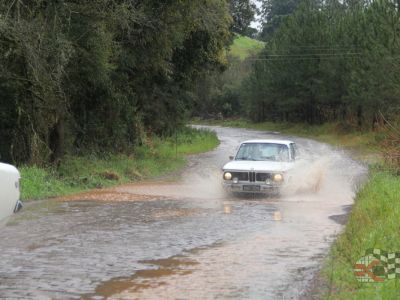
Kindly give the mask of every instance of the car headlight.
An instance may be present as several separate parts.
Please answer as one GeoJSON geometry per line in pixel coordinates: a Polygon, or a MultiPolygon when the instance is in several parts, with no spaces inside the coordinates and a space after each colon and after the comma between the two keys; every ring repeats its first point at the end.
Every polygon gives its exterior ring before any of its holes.
{"type": "Polygon", "coordinates": [[[282,174],[276,174],[273,176],[273,180],[276,182],[282,182],[283,180],[284,179],[282,174]]]}
{"type": "Polygon", "coordinates": [[[225,180],[231,180],[232,178],[232,174],[229,172],[224,173],[224,176],[223,176],[225,180]]]}

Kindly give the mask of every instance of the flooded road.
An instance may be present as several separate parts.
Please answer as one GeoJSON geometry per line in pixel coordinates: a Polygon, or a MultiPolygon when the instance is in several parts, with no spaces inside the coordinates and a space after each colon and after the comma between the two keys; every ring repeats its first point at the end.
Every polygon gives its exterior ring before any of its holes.
{"type": "Polygon", "coordinates": [[[213,127],[222,143],[215,151],[192,157],[181,181],[173,183],[161,182],[140,183],[70,197],[61,201],[48,200],[30,204],[0,228],[0,298],[5,299],[298,299],[311,283],[313,276],[335,237],[341,230],[345,212],[351,207],[356,188],[366,171],[364,167],[349,158],[344,152],[307,139],[293,138],[300,148],[302,159],[297,166],[293,184],[278,197],[257,197],[235,198],[225,195],[221,188],[221,168],[242,140],[257,138],[281,138],[281,135],[248,130],[213,127]]]}

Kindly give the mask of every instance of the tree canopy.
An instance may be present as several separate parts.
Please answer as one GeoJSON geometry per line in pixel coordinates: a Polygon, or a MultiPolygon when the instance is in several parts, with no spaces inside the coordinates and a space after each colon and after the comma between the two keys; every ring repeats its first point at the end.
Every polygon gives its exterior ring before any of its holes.
{"type": "Polygon", "coordinates": [[[399,117],[400,109],[400,41],[400,24],[399,1],[389,0],[327,0],[264,0],[263,5],[265,48],[243,60],[225,55],[236,33],[248,31],[256,9],[250,0],[207,0],[191,1],[169,0],[106,0],[88,1],[58,0],[0,1],[0,160],[21,163],[56,163],[65,153],[76,154],[87,152],[128,152],[143,141],[146,134],[169,135],[191,115],[245,115],[255,121],[296,121],[317,124],[333,121],[358,128],[375,126],[378,114],[382,113],[389,120],[399,117]]]}
{"type": "Polygon", "coordinates": [[[286,17],[268,40],[262,53],[253,60],[253,70],[242,86],[243,105],[247,107],[247,115],[255,121],[271,120],[307,122],[313,124],[319,124],[328,121],[336,121],[355,127],[374,127],[380,111],[390,119],[398,117],[400,110],[400,61],[398,55],[400,51],[400,23],[397,2],[388,0],[370,1],[325,1],[305,0],[294,13],[286,17]]]}
{"type": "Polygon", "coordinates": [[[289,17],[295,11],[301,0],[263,0],[262,3],[261,15],[262,17],[262,30],[260,36],[262,40],[268,40],[279,27],[283,22],[285,18],[289,17]]]}
{"type": "Polygon", "coordinates": [[[250,27],[251,22],[255,19],[255,15],[257,11],[256,5],[249,0],[230,0],[230,12],[232,16],[233,20],[232,29],[234,33],[246,35],[246,33],[252,34],[253,33],[250,27]]]}
{"type": "Polygon", "coordinates": [[[168,134],[183,122],[186,110],[196,100],[193,92],[198,79],[208,72],[219,72],[226,68],[227,62],[225,51],[232,40],[231,28],[232,20],[229,11],[229,2],[218,0],[184,1],[176,0],[117,0],[80,1],[66,0],[1,1],[0,6],[0,152],[1,160],[42,164],[60,159],[64,153],[79,153],[83,151],[127,151],[140,142],[145,133],[168,134]]]}

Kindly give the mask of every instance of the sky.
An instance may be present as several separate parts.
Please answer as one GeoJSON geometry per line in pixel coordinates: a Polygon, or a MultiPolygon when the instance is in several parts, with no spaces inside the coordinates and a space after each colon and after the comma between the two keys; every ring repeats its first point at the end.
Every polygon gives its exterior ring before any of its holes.
{"type": "MultiPolygon", "coordinates": [[[[260,17],[258,16],[256,16],[256,20],[252,22],[250,26],[254,28],[260,29],[261,24],[260,19],[260,17]]],[[[260,9],[262,5],[262,1],[260,0],[252,0],[253,3],[256,4],[259,9],[260,9]]]]}

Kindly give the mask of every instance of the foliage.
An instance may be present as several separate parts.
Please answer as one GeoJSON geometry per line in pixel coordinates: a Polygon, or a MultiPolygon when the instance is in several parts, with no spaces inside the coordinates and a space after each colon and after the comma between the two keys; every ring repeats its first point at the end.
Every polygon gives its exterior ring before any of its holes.
{"type": "Polygon", "coordinates": [[[243,34],[250,33],[249,29],[252,21],[254,20],[257,9],[256,5],[249,0],[230,0],[230,10],[233,20],[232,28],[233,32],[239,34],[243,34]]]}
{"type": "Polygon", "coordinates": [[[400,72],[400,62],[397,57],[400,50],[399,35],[400,15],[395,4],[390,0],[348,2],[305,0],[294,13],[286,18],[268,41],[264,50],[254,62],[252,74],[243,84],[242,97],[248,116],[255,121],[280,121],[307,122],[311,124],[321,124],[325,122],[341,122],[344,128],[376,128],[379,110],[390,120],[398,118],[400,110],[400,82],[397,77],[400,72]]]}
{"type": "Polygon", "coordinates": [[[64,154],[78,154],[90,151],[109,151],[123,153],[129,151],[133,146],[142,144],[146,134],[168,135],[183,124],[186,112],[195,100],[193,93],[197,80],[210,72],[221,72],[226,66],[225,48],[231,43],[231,19],[228,2],[217,0],[185,1],[175,0],[167,1],[119,0],[77,1],[19,0],[15,1],[1,1],[0,6],[0,129],[0,153],[1,160],[41,165],[51,162],[59,164],[64,154]]]}
{"type": "Polygon", "coordinates": [[[400,175],[400,119],[397,124],[391,123],[386,120],[382,115],[380,120],[382,124],[380,128],[383,136],[381,143],[383,150],[384,157],[387,164],[395,171],[400,175]]]}
{"type": "Polygon", "coordinates": [[[243,111],[240,98],[240,90],[242,81],[249,76],[251,69],[251,63],[249,59],[261,51],[263,47],[263,43],[245,36],[240,35],[236,35],[227,57],[228,61],[228,68],[222,73],[210,72],[200,80],[198,80],[195,92],[197,101],[195,101],[193,109],[192,116],[206,118],[222,118],[240,115],[243,111]]]}
{"type": "Polygon", "coordinates": [[[260,38],[265,41],[269,39],[280,26],[287,17],[288,17],[294,12],[301,1],[299,0],[266,0],[262,2],[262,7],[261,11],[263,24],[262,25],[262,29],[260,34],[260,38]]]}

